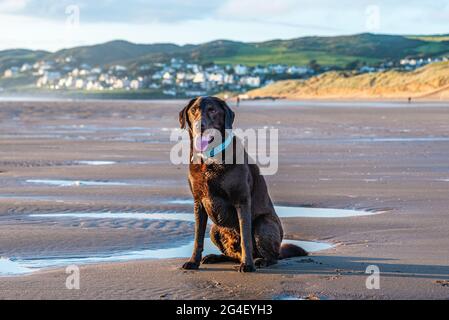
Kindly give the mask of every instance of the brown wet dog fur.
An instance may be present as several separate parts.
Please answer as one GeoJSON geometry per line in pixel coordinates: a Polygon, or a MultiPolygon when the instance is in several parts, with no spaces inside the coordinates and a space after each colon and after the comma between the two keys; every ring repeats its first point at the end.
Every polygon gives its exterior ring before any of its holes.
{"type": "MultiPolygon", "coordinates": [[[[236,164],[234,154],[232,163],[228,163],[224,155],[220,155],[222,163],[209,163],[202,160],[189,165],[189,183],[194,200],[195,228],[195,238],[193,254],[189,261],[183,265],[183,269],[198,269],[201,263],[215,263],[229,261],[240,263],[239,272],[253,272],[258,267],[266,267],[277,263],[278,259],[307,255],[306,251],[299,247],[290,244],[281,246],[283,235],[282,225],[274,209],[264,177],[260,173],[257,165],[248,163],[248,157],[245,150],[241,148],[244,153],[244,164],[236,164]],[[208,217],[212,220],[213,224],[210,230],[211,241],[221,250],[222,255],[209,255],[202,258],[203,247],[208,217]]],[[[194,141],[205,131],[211,129],[217,129],[225,138],[226,130],[232,129],[234,114],[227,104],[220,99],[213,97],[201,97],[192,100],[179,114],[181,128],[188,128],[191,142],[190,151],[191,160],[195,157],[194,141]]],[[[241,144],[240,140],[234,137],[233,152],[237,153],[237,144],[241,144]]]]}

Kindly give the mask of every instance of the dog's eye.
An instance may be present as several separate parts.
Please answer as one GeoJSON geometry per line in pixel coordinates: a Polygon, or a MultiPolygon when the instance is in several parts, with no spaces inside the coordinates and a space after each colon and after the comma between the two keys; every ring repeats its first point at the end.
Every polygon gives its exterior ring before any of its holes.
{"type": "Polygon", "coordinates": [[[209,109],[209,113],[215,114],[217,111],[214,109],[209,109]]]}

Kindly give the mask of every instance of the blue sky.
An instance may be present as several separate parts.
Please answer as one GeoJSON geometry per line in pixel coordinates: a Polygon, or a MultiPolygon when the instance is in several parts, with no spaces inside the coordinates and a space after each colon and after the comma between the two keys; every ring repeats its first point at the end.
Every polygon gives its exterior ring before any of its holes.
{"type": "Polygon", "coordinates": [[[449,0],[434,0],[430,1],[414,0],[275,0],[145,0],[0,0],[0,50],[10,48],[20,48],[43,49],[52,51],[66,47],[99,43],[117,39],[123,39],[139,43],[172,42],[180,44],[205,42],[217,39],[227,39],[245,41],[260,41],[281,38],[285,39],[309,35],[336,35],[369,32],[393,34],[422,34],[449,33],[449,0]]]}

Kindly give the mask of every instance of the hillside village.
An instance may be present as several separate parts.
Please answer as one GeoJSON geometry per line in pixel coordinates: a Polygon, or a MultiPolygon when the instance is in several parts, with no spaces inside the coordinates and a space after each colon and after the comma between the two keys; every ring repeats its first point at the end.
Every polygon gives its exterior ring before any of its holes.
{"type": "MultiPolygon", "coordinates": [[[[236,65],[220,65],[212,64],[204,66],[197,64],[187,63],[180,59],[173,59],[168,63],[158,63],[141,65],[136,70],[129,70],[126,66],[118,65],[113,65],[106,68],[92,67],[87,64],[79,64],[67,57],[64,61],[39,61],[32,65],[26,63],[21,66],[11,67],[4,72],[3,78],[12,78],[22,76],[32,77],[35,81],[34,86],[38,88],[58,91],[67,90],[91,91],[138,90],[151,89],[158,91],[167,96],[195,96],[226,91],[239,93],[271,84],[276,80],[291,79],[303,79],[331,69],[329,68],[315,69],[310,66],[292,66],[277,64],[252,67],[240,64],[236,65]]],[[[355,70],[359,73],[365,73],[380,72],[392,69],[410,71],[428,64],[441,61],[448,61],[447,57],[442,58],[416,59],[403,59],[397,62],[391,62],[375,67],[365,65],[355,70]]]]}
{"type": "Polygon", "coordinates": [[[3,74],[3,78],[12,78],[22,76],[34,77],[35,81],[34,86],[38,88],[54,90],[85,90],[89,91],[118,90],[139,90],[148,89],[159,90],[166,96],[194,96],[223,91],[241,92],[270,84],[276,79],[283,79],[303,77],[315,74],[314,70],[306,66],[268,65],[268,66],[251,67],[243,65],[227,65],[223,66],[212,64],[204,66],[192,63],[187,63],[180,59],[173,59],[168,63],[157,63],[138,66],[134,71],[122,65],[113,65],[106,68],[92,67],[87,64],[77,64],[68,58],[63,61],[40,61],[33,64],[25,64],[7,69],[3,74]]]}
{"type": "Polygon", "coordinates": [[[137,92],[162,97],[186,97],[227,92],[234,94],[240,94],[269,85],[280,80],[298,79],[303,80],[331,71],[344,71],[351,75],[391,71],[407,72],[437,62],[448,61],[449,42],[436,42],[394,36],[362,34],[351,36],[328,38],[304,38],[253,44],[219,41],[193,46],[182,47],[169,44],[140,45],[122,41],[118,41],[87,47],[82,47],[65,50],[52,54],[48,52],[33,52],[22,50],[0,52],[0,92],[11,90],[16,93],[26,92],[85,93],[130,93],[137,92]],[[321,52],[321,56],[315,60],[306,52],[321,52]],[[246,52],[247,56],[241,56],[239,52],[246,52]]]}

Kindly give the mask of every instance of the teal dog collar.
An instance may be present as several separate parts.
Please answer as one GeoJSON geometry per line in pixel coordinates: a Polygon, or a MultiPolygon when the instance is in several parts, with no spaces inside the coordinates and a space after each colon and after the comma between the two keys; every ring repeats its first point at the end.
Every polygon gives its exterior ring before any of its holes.
{"type": "Polygon", "coordinates": [[[205,151],[202,155],[206,158],[210,158],[215,156],[219,154],[229,147],[229,146],[232,142],[234,137],[234,133],[230,133],[224,142],[222,143],[218,146],[209,151],[205,151]]]}

